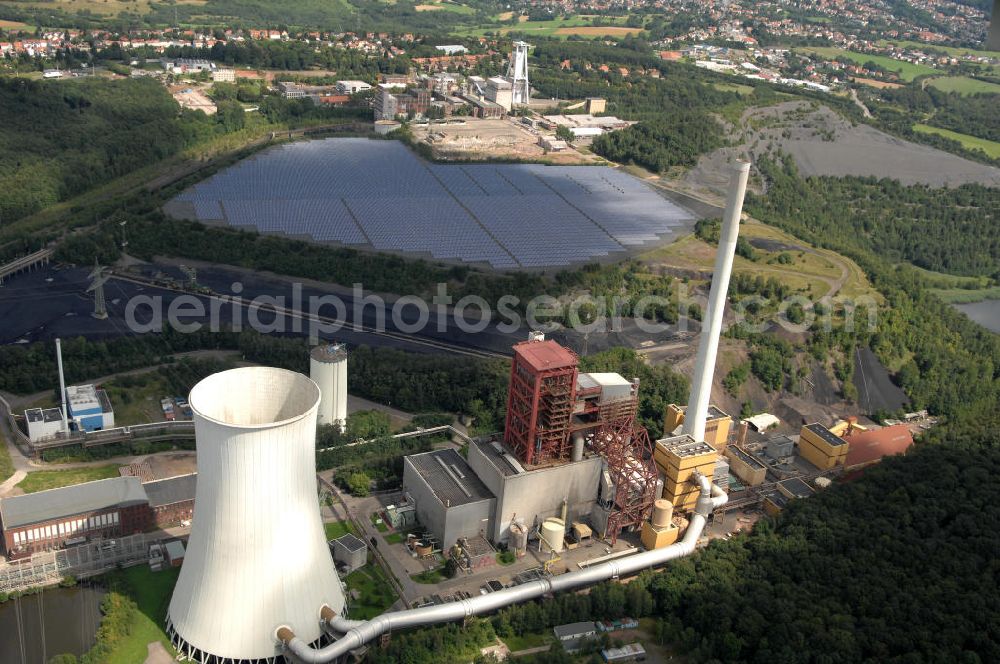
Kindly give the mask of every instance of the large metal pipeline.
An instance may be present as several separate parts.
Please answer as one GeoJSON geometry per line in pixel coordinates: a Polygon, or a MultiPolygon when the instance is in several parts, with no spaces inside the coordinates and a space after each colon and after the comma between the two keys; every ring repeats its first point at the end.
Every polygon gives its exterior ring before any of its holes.
{"type": "Polygon", "coordinates": [[[665,548],[647,551],[623,558],[612,560],[581,570],[545,579],[540,579],[492,593],[441,605],[386,613],[367,621],[356,621],[337,617],[329,607],[321,607],[320,618],[330,629],[344,635],[333,643],[321,649],[314,648],[296,636],[290,627],[282,626],[276,630],[275,636],[294,657],[306,664],[318,664],[330,662],[392,630],[456,621],[541,597],[549,593],[571,590],[632,574],[693,553],[709,516],[713,510],[724,505],[728,499],[726,493],[704,476],[695,473],[694,477],[701,491],[687,530],[681,541],[665,548]]]}

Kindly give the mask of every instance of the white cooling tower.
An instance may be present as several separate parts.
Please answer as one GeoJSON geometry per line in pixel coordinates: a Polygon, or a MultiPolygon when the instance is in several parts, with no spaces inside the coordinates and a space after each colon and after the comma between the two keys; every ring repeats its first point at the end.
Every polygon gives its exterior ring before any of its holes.
{"type": "Polygon", "coordinates": [[[347,411],[347,357],[346,348],[341,344],[323,344],[313,348],[310,354],[310,376],[320,388],[321,394],[317,422],[321,425],[338,423],[342,431],[346,423],[347,411]]]}
{"type": "Polygon", "coordinates": [[[194,661],[267,661],[281,653],[272,636],[277,626],[288,624],[304,641],[315,642],[321,638],[319,608],[325,604],[342,615],[345,597],[325,540],[318,504],[315,464],[316,414],[321,392],[316,384],[302,374],[275,368],[247,367],[217,373],[202,380],[192,390],[189,398],[196,432],[198,477],[192,530],[184,562],[168,609],[168,632],[179,651],[194,661]]]}

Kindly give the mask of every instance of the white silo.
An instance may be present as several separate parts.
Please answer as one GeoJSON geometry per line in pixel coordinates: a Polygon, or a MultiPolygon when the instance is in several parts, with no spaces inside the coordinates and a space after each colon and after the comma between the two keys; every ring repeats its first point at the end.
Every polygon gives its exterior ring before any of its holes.
{"type": "Polygon", "coordinates": [[[193,661],[268,661],[282,654],[272,635],[279,625],[290,625],[304,641],[318,642],[321,638],[319,607],[326,605],[342,615],[345,597],[325,541],[317,499],[315,467],[316,415],[321,393],[317,385],[302,374],[276,368],[250,367],[215,373],[196,384],[189,397],[196,432],[198,476],[192,530],[183,565],[168,610],[168,633],[179,651],[193,661]]]}
{"type": "Polygon", "coordinates": [[[310,377],[320,387],[321,395],[317,421],[319,425],[338,424],[343,432],[345,427],[347,414],[347,356],[346,347],[342,344],[323,344],[313,348],[310,354],[310,377]]]}

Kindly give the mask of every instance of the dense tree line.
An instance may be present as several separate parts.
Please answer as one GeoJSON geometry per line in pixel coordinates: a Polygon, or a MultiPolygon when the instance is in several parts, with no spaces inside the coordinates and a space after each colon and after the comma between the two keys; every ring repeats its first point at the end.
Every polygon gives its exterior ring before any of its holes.
{"type": "Polygon", "coordinates": [[[888,88],[868,93],[916,115],[925,116],[928,124],[957,132],[995,141],[1000,141],[1000,114],[995,112],[1000,105],[1000,95],[983,93],[968,95],[964,95],[957,92],[944,92],[934,87],[917,82],[901,88],[888,88]]]}
{"type": "MultiPolygon", "coordinates": [[[[475,293],[494,303],[505,294],[515,295],[525,302],[541,292],[544,280],[540,275],[519,273],[509,275],[478,272],[463,266],[449,266],[387,255],[364,252],[348,248],[336,248],[228,228],[208,227],[197,222],[179,221],[168,222],[161,213],[155,211],[130,222],[130,253],[146,259],[156,255],[181,256],[347,285],[361,282],[367,290],[382,292],[399,292],[402,287],[412,294],[432,294],[437,283],[458,283],[459,287],[451,292],[460,298],[462,294],[475,293]]],[[[109,226],[102,231],[105,235],[115,231],[109,226]]]]}
{"type": "Polygon", "coordinates": [[[693,111],[678,110],[661,119],[645,121],[622,130],[604,134],[594,139],[591,148],[598,154],[612,161],[627,164],[635,164],[655,173],[664,172],[675,166],[689,167],[694,165],[698,157],[724,144],[718,122],[703,110],[693,111]]]}
{"type": "Polygon", "coordinates": [[[870,252],[889,262],[906,261],[930,270],[966,276],[1000,276],[1000,190],[976,184],[968,184],[953,188],[933,188],[925,186],[906,186],[895,180],[866,177],[799,177],[794,161],[787,157],[779,162],[764,160],[757,165],[769,184],[767,194],[754,199],[753,206],[763,219],[772,219],[795,232],[808,232],[810,240],[832,248],[850,246],[870,252]]]}
{"type": "Polygon", "coordinates": [[[164,87],[150,79],[108,81],[96,79],[82,79],[70,81],[39,81],[22,78],[0,77],[0,115],[5,119],[0,125],[0,161],[6,166],[0,173],[0,187],[5,193],[0,199],[0,217],[6,222],[22,217],[175,153],[214,124],[203,113],[181,112],[164,87]]]}
{"type": "Polygon", "coordinates": [[[795,502],[776,523],[765,520],[750,535],[712,544],[703,554],[680,562],[653,578],[651,588],[660,614],[667,620],[669,637],[680,642],[699,661],[753,662],[878,661],[992,661],[1000,657],[1000,638],[993,627],[1000,619],[995,552],[1000,546],[996,527],[1000,520],[998,484],[990,479],[1000,468],[1000,449],[959,449],[964,441],[955,439],[952,446],[921,445],[905,459],[889,459],[857,481],[849,482],[807,500],[795,502]]]}
{"type": "Polygon", "coordinates": [[[348,388],[353,393],[363,394],[366,398],[412,412],[444,411],[474,414],[478,420],[477,425],[494,431],[502,427],[509,363],[503,360],[472,360],[460,356],[414,354],[396,350],[360,347],[350,355],[351,370],[348,375],[348,388]]]}

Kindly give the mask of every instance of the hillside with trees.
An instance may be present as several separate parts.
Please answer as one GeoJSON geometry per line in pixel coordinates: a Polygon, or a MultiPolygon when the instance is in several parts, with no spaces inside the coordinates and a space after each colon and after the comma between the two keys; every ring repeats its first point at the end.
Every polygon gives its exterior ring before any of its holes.
{"type": "Polygon", "coordinates": [[[199,125],[211,126],[213,122],[200,113],[180,113],[177,105],[163,86],[152,80],[118,80],[83,79],[59,82],[0,77],[0,161],[6,166],[0,173],[0,217],[6,222],[22,217],[175,153],[199,133],[199,125]]]}
{"type": "Polygon", "coordinates": [[[751,206],[758,216],[819,245],[837,250],[853,247],[875,255],[887,262],[905,261],[929,270],[964,276],[985,276],[1000,278],[1000,189],[971,184],[953,188],[933,188],[925,186],[905,186],[895,180],[866,177],[800,177],[793,159],[786,157],[778,161],[763,160],[757,166],[768,183],[766,195],[754,197],[751,206]]]}

